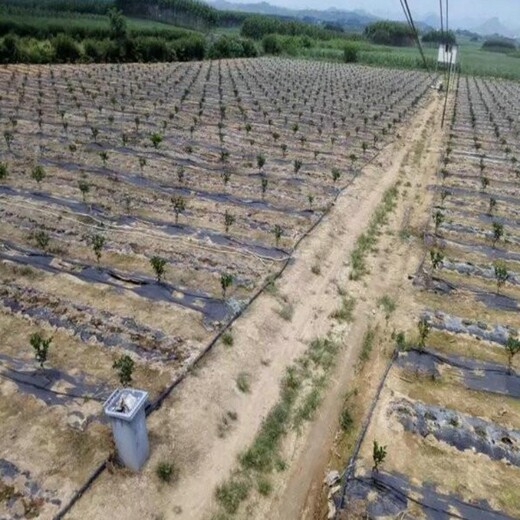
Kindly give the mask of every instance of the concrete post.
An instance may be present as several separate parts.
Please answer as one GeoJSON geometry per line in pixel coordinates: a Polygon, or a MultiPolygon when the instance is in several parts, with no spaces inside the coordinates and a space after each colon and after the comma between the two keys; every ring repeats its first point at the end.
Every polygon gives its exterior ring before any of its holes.
{"type": "Polygon", "coordinates": [[[145,407],[148,397],[148,393],[141,390],[125,388],[115,390],[104,404],[104,412],[110,419],[118,455],[122,462],[128,467],[135,471],[139,470],[148,458],[149,450],[148,437],[146,423],[145,407]]]}

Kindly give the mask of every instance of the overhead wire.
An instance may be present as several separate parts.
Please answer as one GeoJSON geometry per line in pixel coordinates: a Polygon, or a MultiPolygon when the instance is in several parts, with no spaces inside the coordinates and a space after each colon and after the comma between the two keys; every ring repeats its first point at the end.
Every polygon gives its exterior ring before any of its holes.
{"type": "Polygon", "coordinates": [[[407,22],[411,29],[413,33],[414,38],[418,46],[423,62],[428,73],[430,73],[430,68],[426,59],[418,33],[417,29],[413,20],[413,16],[412,15],[408,4],[408,0],[400,0],[401,5],[403,9],[407,22]]]}
{"type": "MultiPolygon", "coordinates": [[[[445,97],[442,117],[441,124],[441,128],[445,127],[444,126],[446,115],[448,100],[450,83],[452,74],[453,62],[454,49],[452,45],[448,43],[449,33],[449,0],[446,0],[446,28],[444,42],[444,50],[449,49],[449,63],[448,67],[446,84],[445,93],[445,97]]],[[[445,57],[447,53],[443,52],[443,56],[445,57]]],[[[442,7],[442,0],[441,1],[441,9],[442,7]]],[[[442,15],[442,9],[441,11],[441,17],[442,15]]]]}

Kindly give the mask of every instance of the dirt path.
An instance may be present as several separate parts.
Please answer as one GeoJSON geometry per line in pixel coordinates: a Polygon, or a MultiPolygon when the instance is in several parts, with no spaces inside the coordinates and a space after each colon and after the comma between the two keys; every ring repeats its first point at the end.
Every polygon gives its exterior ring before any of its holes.
{"type": "MultiPolygon", "coordinates": [[[[316,513],[316,508],[323,486],[322,482],[327,466],[345,396],[353,378],[364,334],[368,325],[385,328],[385,320],[381,313],[376,314],[377,300],[383,295],[390,295],[397,303],[398,323],[403,327],[412,320],[416,311],[411,304],[411,283],[408,277],[416,270],[422,249],[412,242],[402,242],[398,233],[403,224],[421,228],[427,225],[432,194],[426,193],[425,187],[435,176],[441,151],[443,132],[440,127],[442,103],[436,98],[419,116],[404,138],[405,145],[393,156],[391,166],[385,170],[384,184],[390,185],[399,179],[407,188],[390,223],[390,233],[383,235],[377,247],[385,253],[374,260],[372,272],[363,283],[348,282],[348,290],[360,303],[356,308],[356,319],[348,335],[349,348],[344,349],[338,362],[335,375],[319,410],[319,414],[305,435],[300,438],[292,448],[294,455],[285,488],[274,500],[268,514],[262,513],[267,518],[290,520],[302,520],[322,517],[316,513]]],[[[384,369],[387,360],[379,360],[380,369],[384,369]]],[[[377,384],[379,374],[370,374],[374,376],[373,385],[377,384]]],[[[384,353],[375,353],[381,357],[384,353]]]]}
{"type": "MultiPolygon", "coordinates": [[[[367,168],[338,200],[335,206],[317,229],[301,244],[293,262],[277,283],[278,295],[264,293],[234,326],[232,347],[218,346],[149,419],[151,457],[143,471],[134,476],[119,472],[105,472],[75,506],[66,518],[159,519],[179,518],[194,519],[205,517],[215,506],[214,492],[217,485],[229,476],[236,464],[237,455],[251,444],[265,416],[278,400],[279,384],[287,366],[303,353],[312,339],[328,332],[331,322],[330,315],[338,306],[337,284],[346,284],[348,273],[347,260],[357,238],[364,229],[386,190],[396,182],[404,159],[417,142],[428,121],[439,109],[439,100],[433,95],[399,140],[385,149],[375,164],[367,168]],[[160,461],[173,461],[179,473],[179,481],[173,485],[161,485],[155,475],[155,468],[160,461]],[[250,382],[248,392],[238,391],[236,380],[240,373],[247,374],[250,382]],[[283,319],[278,312],[284,306],[293,319],[283,319]],[[313,274],[312,267],[320,265],[321,275],[313,274]],[[237,420],[222,420],[230,411],[237,420]],[[129,501],[119,499],[126,496],[131,497],[129,501]]],[[[284,506],[264,518],[301,518],[300,509],[316,475],[320,475],[334,429],[329,426],[337,422],[337,406],[347,374],[343,371],[342,376],[330,388],[317,421],[313,423],[303,457],[297,459],[288,472],[289,482],[286,493],[279,502],[284,506]]],[[[339,366],[350,366],[356,354],[362,332],[354,327],[349,336],[349,345],[339,366]]],[[[404,274],[393,267],[392,272],[402,280],[404,274]]]]}

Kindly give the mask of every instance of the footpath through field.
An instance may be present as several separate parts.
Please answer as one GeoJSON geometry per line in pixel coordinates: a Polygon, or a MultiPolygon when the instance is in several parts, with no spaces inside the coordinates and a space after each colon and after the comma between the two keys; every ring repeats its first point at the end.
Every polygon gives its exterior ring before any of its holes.
{"type": "MultiPolygon", "coordinates": [[[[66,518],[157,519],[188,519],[209,518],[216,505],[215,488],[229,476],[237,464],[237,456],[252,443],[263,420],[279,398],[280,383],[288,366],[306,351],[311,340],[329,333],[332,315],[341,301],[337,288],[347,282],[349,270],[348,260],[358,237],[366,228],[385,191],[396,184],[405,161],[419,144],[440,138],[441,132],[435,120],[442,110],[442,101],[433,91],[424,101],[416,116],[396,141],[385,148],[375,162],[365,168],[345,192],[319,226],[301,244],[292,263],[277,282],[277,294],[264,293],[233,326],[233,347],[218,345],[149,419],[151,459],[141,474],[134,476],[118,471],[104,473],[72,509],[66,518]],[[174,461],[179,473],[179,481],[172,485],[160,485],[153,471],[161,460],[174,461]],[[242,374],[249,374],[248,391],[242,393],[237,387],[237,378],[242,374]],[[281,316],[283,307],[293,315],[289,321],[281,316]],[[425,140],[426,127],[436,131],[425,140]],[[222,422],[226,415],[237,419],[222,422]],[[317,263],[320,269],[320,275],[314,273],[317,263]]],[[[322,478],[322,471],[332,441],[345,387],[353,370],[367,322],[367,312],[380,295],[381,273],[374,273],[367,281],[363,304],[355,312],[360,316],[346,333],[347,348],[342,350],[334,376],[315,421],[305,430],[286,474],[287,486],[275,493],[273,502],[260,505],[247,518],[300,519],[306,498],[316,479],[322,478]]],[[[390,289],[402,283],[408,258],[387,262],[391,269],[384,273],[384,281],[390,289]]]]}

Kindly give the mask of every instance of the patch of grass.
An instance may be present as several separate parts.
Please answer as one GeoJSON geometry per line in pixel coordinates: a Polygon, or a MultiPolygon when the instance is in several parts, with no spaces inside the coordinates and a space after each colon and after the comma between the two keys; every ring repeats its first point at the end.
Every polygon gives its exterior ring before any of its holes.
{"type": "Polygon", "coordinates": [[[160,461],[156,467],[156,475],[162,482],[166,483],[170,483],[174,481],[177,477],[177,473],[174,464],[164,461],[160,461]]]}
{"type": "Polygon", "coordinates": [[[332,365],[338,350],[338,344],[328,337],[323,338],[317,338],[312,341],[309,349],[307,352],[307,357],[318,367],[328,370],[332,365]]]}
{"type": "Polygon", "coordinates": [[[218,501],[223,507],[227,513],[232,514],[236,513],[241,502],[246,499],[249,494],[251,487],[251,483],[243,478],[232,478],[231,480],[217,487],[215,496],[218,501]]]}
{"type": "Polygon", "coordinates": [[[236,382],[237,388],[243,393],[249,393],[250,391],[250,374],[245,372],[241,372],[237,377],[236,382]]]}
{"type": "Polygon", "coordinates": [[[278,288],[276,285],[275,277],[274,275],[270,275],[267,279],[267,283],[265,287],[265,291],[270,294],[274,296],[278,295],[278,288]]]}
{"type": "Polygon", "coordinates": [[[224,438],[231,429],[233,422],[237,421],[238,417],[237,413],[233,411],[227,411],[222,417],[217,427],[217,431],[219,438],[224,438]]]}
{"type": "Polygon", "coordinates": [[[331,317],[341,322],[346,322],[351,323],[353,320],[353,313],[356,303],[355,299],[351,297],[343,297],[342,302],[340,308],[335,311],[331,314],[331,317]]]}
{"type": "Polygon", "coordinates": [[[360,354],[360,358],[361,362],[366,362],[369,358],[371,352],[373,348],[375,337],[375,331],[373,328],[369,327],[365,333],[363,339],[362,348],[360,354]]]}
{"type": "Polygon", "coordinates": [[[226,331],[222,336],[221,338],[224,345],[229,346],[233,346],[234,342],[234,339],[231,331],[226,331]]]}
{"type": "Polygon", "coordinates": [[[306,353],[292,365],[288,367],[281,383],[280,398],[264,420],[254,441],[238,458],[239,466],[234,477],[217,489],[217,498],[227,513],[235,513],[241,501],[247,499],[250,483],[256,480],[259,494],[264,495],[271,493],[271,484],[264,476],[271,472],[285,470],[287,464],[280,458],[281,441],[290,429],[311,418],[319,405],[322,390],[326,383],[326,372],[333,366],[335,357],[340,346],[329,337],[312,340],[306,353]],[[303,388],[306,392],[302,400],[303,388]],[[246,493],[244,483],[248,484],[246,493]]]}
{"type": "Polygon", "coordinates": [[[388,214],[394,210],[399,192],[396,185],[385,192],[382,202],[379,204],[371,218],[367,231],[359,236],[356,242],[356,246],[351,254],[351,271],[349,276],[351,280],[359,280],[363,275],[367,274],[366,259],[367,255],[374,250],[380,235],[380,228],[388,222],[388,214]]]}
{"type": "Polygon", "coordinates": [[[270,481],[264,477],[260,477],[257,483],[257,489],[259,493],[263,496],[267,496],[271,494],[272,490],[272,485],[270,481]]]}
{"type": "Polygon", "coordinates": [[[292,321],[292,320],[294,313],[294,309],[293,305],[289,302],[286,302],[282,304],[281,308],[276,311],[279,316],[286,321],[292,321]]]}
{"type": "Polygon", "coordinates": [[[344,432],[348,432],[353,426],[354,422],[349,410],[345,408],[341,412],[339,420],[340,426],[344,432]]]}
{"type": "Polygon", "coordinates": [[[269,413],[263,423],[259,433],[256,438],[251,447],[242,454],[239,459],[242,468],[261,472],[265,472],[271,470],[277,455],[279,447],[279,441],[286,432],[291,413],[291,403],[289,399],[282,399],[269,413]]]}
{"type": "Polygon", "coordinates": [[[378,305],[382,308],[385,313],[385,316],[387,320],[388,320],[390,316],[396,309],[396,303],[390,296],[386,295],[385,295],[378,300],[378,305]]]}
{"type": "Polygon", "coordinates": [[[318,263],[314,263],[311,268],[311,272],[315,275],[321,275],[321,268],[319,264],[318,263]]]}
{"type": "Polygon", "coordinates": [[[301,406],[297,408],[295,412],[294,423],[295,427],[300,427],[303,422],[311,420],[321,401],[321,393],[320,388],[314,387],[305,397],[301,406]]]}

